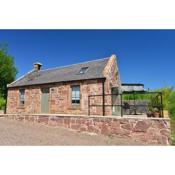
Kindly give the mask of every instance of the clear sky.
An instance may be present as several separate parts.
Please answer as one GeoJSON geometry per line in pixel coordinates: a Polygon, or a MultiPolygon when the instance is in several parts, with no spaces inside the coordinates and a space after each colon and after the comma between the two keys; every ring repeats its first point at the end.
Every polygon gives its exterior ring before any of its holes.
{"type": "Polygon", "coordinates": [[[144,83],[146,88],[152,89],[167,86],[175,86],[175,30],[0,30],[0,43],[8,43],[8,53],[14,57],[16,66],[19,72],[17,78],[32,69],[32,64],[37,61],[41,62],[43,65],[43,69],[54,67],[67,65],[95,59],[105,58],[112,54],[116,54],[118,58],[118,64],[122,83],[144,83]]]}

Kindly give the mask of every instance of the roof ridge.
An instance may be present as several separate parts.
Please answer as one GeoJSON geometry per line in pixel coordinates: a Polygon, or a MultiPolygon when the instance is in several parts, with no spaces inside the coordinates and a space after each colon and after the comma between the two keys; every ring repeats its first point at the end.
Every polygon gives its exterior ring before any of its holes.
{"type": "Polygon", "coordinates": [[[79,65],[85,63],[93,62],[102,60],[106,60],[110,58],[108,57],[104,58],[88,61],[82,62],[81,62],[73,64],[63,66],[59,66],[52,68],[51,68],[40,70],[40,72],[48,71],[51,70],[64,68],[76,65],[79,65]]]}

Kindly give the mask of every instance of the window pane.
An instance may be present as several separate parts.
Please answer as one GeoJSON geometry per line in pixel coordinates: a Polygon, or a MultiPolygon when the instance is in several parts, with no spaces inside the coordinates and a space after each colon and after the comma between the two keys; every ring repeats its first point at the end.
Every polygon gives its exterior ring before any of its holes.
{"type": "Polygon", "coordinates": [[[76,96],[76,92],[74,91],[72,91],[72,97],[75,97],[76,96]]]}
{"type": "Polygon", "coordinates": [[[78,90],[76,93],[76,97],[79,98],[80,98],[80,92],[78,90]]]}
{"type": "Polygon", "coordinates": [[[79,91],[80,89],[80,87],[78,86],[73,86],[72,89],[74,91],[79,91]]]}
{"type": "Polygon", "coordinates": [[[20,88],[19,93],[20,97],[19,95],[20,100],[20,104],[24,104],[25,100],[25,89],[21,89],[20,88]]]}
{"type": "Polygon", "coordinates": [[[80,86],[72,86],[72,103],[75,104],[79,104],[80,102],[80,86]]]}
{"type": "Polygon", "coordinates": [[[88,68],[89,67],[84,67],[80,69],[79,74],[85,74],[87,72],[88,68]]]}
{"type": "Polygon", "coordinates": [[[72,97],[72,100],[76,100],[76,97],[72,97]]]}

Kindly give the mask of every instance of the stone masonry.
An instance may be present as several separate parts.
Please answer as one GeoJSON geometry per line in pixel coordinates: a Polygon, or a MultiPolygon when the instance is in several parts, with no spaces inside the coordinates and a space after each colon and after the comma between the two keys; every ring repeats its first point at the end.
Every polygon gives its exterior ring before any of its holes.
{"type": "Polygon", "coordinates": [[[9,119],[17,120],[22,121],[27,121],[51,126],[56,127],[64,127],[75,130],[81,132],[88,132],[106,135],[109,136],[116,137],[129,138],[143,143],[146,145],[171,145],[170,121],[169,119],[157,118],[127,118],[105,117],[101,117],[77,116],[70,115],[65,116],[61,115],[23,115],[17,114],[19,115],[8,114],[10,115],[0,115],[9,119]]]}

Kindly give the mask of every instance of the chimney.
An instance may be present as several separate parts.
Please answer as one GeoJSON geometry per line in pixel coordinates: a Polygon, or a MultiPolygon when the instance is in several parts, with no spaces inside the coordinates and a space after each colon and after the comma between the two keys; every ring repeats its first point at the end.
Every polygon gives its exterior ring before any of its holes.
{"type": "Polygon", "coordinates": [[[37,62],[33,64],[33,67],[35,71],[39,71],[41,69],[42,65],[41,63],[37,62]]]}
{"type": "Polygon", "coordinates": [[[113,53],[110,57],[110,59],[115,60],[117,59],[116,55],[114,54],[113,53]]]}

